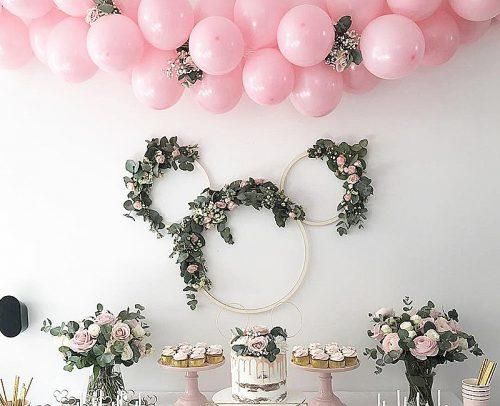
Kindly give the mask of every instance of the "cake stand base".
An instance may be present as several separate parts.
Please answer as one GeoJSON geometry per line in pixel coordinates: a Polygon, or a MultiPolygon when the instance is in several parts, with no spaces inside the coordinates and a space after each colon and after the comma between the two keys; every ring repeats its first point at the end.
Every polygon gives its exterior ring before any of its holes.
{"type": "MultiPolygon", "coordinates": [[[[212,401],[216,404],[237,404],[240,402],[235,401],[232,396],[232,388],[227,388],[213,395],[212,401]]],[[[294,391],[288,391],[287,398],[282,403],[287,405],[303,405],[307,403],[305,403],[306,397],[302,393],[294,391]]],[[[273,403],[271,405],[277,405],[279,404],[273,403]]],[[[265,404],[264,402],[260,404],[265,404]]]]}
{"type": "Polygon", "coordinates": [[[198,382],[198,372],[186,372],[185,378],[186,380],[186,386],[185,393],[179,396],[179,397],[175,403],[175,406],[205,406],[207,403],[207,398],[199,391],[198,382]]]}
{"type": "Polygon", "coordinates": [[[346,406],[334,393],[332,387],[332,378],[331,373],[319,373],[320,389],[318,395],[308,403],[313,406],[346,406]]]}

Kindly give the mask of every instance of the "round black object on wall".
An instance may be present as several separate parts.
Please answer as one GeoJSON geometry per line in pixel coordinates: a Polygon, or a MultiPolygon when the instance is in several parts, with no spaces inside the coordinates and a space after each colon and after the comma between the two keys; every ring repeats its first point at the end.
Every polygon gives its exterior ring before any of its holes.
{"type": "Polygon", "coordinates": [[[10,296],[4,296],[0,301],[0,332],[7,337],[15,337],[28,328],[28,311],[26,305],[24,304],[14,297],[10,296]]]}

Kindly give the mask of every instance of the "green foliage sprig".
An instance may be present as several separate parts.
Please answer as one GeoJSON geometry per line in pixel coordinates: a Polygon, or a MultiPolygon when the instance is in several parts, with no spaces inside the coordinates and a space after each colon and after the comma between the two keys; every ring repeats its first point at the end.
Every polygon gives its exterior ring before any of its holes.
{"type": "Polygon", "coordinates": [[[335,40],[331,51],[325,60],[325,64],[332,66],[337,72],[342,72],[352,64],[360,65],[363,59],[361,51],[359,47],[360,41],[360,35],[355,31],[351,29],[352,23],[352,18],[349,16],[343,16],[335,25],[335,40]]]}

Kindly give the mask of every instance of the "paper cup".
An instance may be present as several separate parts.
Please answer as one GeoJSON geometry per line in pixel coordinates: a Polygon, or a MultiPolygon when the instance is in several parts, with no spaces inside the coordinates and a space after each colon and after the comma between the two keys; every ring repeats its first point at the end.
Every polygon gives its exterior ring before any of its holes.
{"type": "Polygon", "coordinates": [[[490,397],[490,386],[481,386],[477,385],[478,380],[474,378],[464,379],[462,382],[462,386],[463,406],[488,406],[490,397]]]}

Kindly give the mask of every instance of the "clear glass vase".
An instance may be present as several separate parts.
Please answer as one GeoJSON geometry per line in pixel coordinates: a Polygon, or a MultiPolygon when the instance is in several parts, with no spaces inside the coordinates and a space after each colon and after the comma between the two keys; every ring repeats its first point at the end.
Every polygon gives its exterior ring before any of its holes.
{"type": "Polygon", "coordinates": [[[94,367],[90,376],[87,388],[87,396],[86,403],[89,405],[95,404],[97,399],[98,400],[102,398],[103,403],[111,403],[116,401],[120,392],[126,389],[125,388],[123,378],[120,369],[118,365],[114,365],[101,368],[94,367]]]}
{"type": "Polygon", "coordinates": [[[419,394],[420,404],[422,406],[434,406],[432,395],[432,391],[435,373],[429,363],[425,361],[421,362],[417,361],[405,361],[406,369],[406,375],[409,385],[409,393],[408,406],[417,406],[417,397],[419,394]]]}

